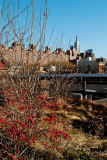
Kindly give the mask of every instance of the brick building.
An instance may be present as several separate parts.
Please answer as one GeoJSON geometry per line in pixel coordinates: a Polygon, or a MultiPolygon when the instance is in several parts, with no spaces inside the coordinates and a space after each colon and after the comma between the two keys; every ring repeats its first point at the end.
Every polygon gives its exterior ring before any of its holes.
{"type": "Polygon", "coordinates": [[[0,59],[3,64],[8,68],[9,66],[14,69],[16,67],[14,66],[19,66],[19,68],[24,65],[36,64],[37,63],[44,64],[48,64],[55,61],[58,62],[62,61],[65,62],[72,62],[77,68],[77,72],[79,69],[81,73],[82,72],[89,73],[89,72],[96,73],[103,73],[106,67],[105,65],[107,62],[103,61],[103,58],[97,59],[95,59],[95,56],[92,49],[89,49],[84,52],[85,53],[80,53],[80,44],[78,40],[78,36],[77,36],[75,41],[74,46],[70,46],[70,49],[66,51],[63,51],[63,48],[58,48],[54,51],[51,51],[51,48],[48,46],[46,46],[44,51],[37,50],[36,45],[37,44],[31,44],[29,45],[29,49],[25,49],[25,48],[24,44],[20,44],[19,42],[15,41],[12,43],[11,47],[7,48],[6,49],[6,45],[0,45],[0,59]]]}
{"type": "Polygon", "coordinates": [[[13,42],[11,47],[7,48],[6,47],[5,45],[1,45],[0,48],[0,59],[4,59],[8,62],[10,66],[19,65],[23,65],[30,64],[39,63],[43,64],[50,63],[53,61],[63,61],[67,62],[72,61],[77,59],[78,53],[74,47],[71,47],[70,50],[68,50],[64,52],[63,49],[64,48],[59,48],[52,52],[50,47],[48,46],[45,47],[45,51],[40,51],[36,49],[36,45],[35,44],[31,44],[27,50],[25,49],[23,44],[19,44],[21,43],[14,41],[16,42],[13,42]]]}

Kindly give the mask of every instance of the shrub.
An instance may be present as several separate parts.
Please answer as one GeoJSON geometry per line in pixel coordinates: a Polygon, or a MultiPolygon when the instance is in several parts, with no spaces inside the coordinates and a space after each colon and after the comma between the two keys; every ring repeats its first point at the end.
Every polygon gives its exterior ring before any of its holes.
{"type": "Polygon", "coordinates": [[[68,158],[68,159],[72,160],[76,159],[74,160],[93,160],[93,155],[91,153],[90,149],[85,146],[80,146],[82,147],[71,148],[70,150],[70,148],[64,153],[66,158],[67,156],[68,158]]]}
{"type": "Polygon", "coordinates": [[[1,107],[0,114],[0,126],[1,150],[0,148],[1,153],[0,157],[7,157],[7,159],[28,159],[29,156],[33,157],[37,156],[37,149],[36,145],[40,145],[42,151],[42,148],[46,151],[52,152],[53,155],[56,152],[62,153],[64,150],[62,147],[62,143],[63,143],[71,137],[67,134],[67,128],[65,128],[65,126],[64,119],[57,116],[54,112],[54,111],[61,110],[60,103],[57,103],[56,99],[47,99],[41,95],[41,91],[39,94],[32,97],[29,96],[30,94],[29,90],[24,87],[16,92],[13,88],[8,88],[4,87],[3,92],[8,101],[7,105],[1,107]],[[32,153],[33,150],[33,155],[32,153]]]}
{"type": "Polygon", "coordinates": [[[35,64],[37,63],[33,64],[30,64],[22,67],[19,71],[19,75],[28,75],[32,74],[32,75],[39,71],[40,71],[40,64],[35,64]]]}
{"type": "Polygon", "coordinates": [[[58,61],[53,61],[53,62],[45,64],[43,64],[40,66],[47,67],[51,65],[57,66],[56,67],[57,72],[58,71],[62,71],[73,70],[74,69],[74,65],[70,62],[62,61],[56,62],[58,61]]]}

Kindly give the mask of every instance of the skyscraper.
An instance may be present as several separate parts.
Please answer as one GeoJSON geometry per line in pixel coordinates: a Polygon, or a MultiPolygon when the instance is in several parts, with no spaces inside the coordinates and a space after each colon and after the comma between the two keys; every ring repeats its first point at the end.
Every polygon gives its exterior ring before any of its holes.
{"type": "Polygon", "coordinates": [[[76,40],[74,44],[74,48],[76,49],[79,54],[80,54],[80,44],[78,40],[78,34],[76,37],[76,40]]]}

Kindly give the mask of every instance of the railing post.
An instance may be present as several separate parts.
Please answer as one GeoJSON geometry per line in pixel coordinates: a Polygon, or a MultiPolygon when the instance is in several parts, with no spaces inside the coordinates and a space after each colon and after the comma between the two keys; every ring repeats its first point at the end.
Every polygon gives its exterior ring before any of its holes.
{"type": "Polygon", "coordinates": [[[82,81],[82,85],[83,97],[85,99],[87,99],[86,88],[86,81],[84,80],[82,81]]]}

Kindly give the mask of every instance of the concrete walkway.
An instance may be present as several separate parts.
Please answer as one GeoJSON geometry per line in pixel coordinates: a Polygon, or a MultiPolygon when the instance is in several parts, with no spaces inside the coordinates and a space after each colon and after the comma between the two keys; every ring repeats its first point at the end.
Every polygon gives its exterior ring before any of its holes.
{"type": "Polygon", "coordinates": [[[96,100],[95,101],[95,102],[100,103],[107,104],[107,98],[102,99],[96,100]]]}

